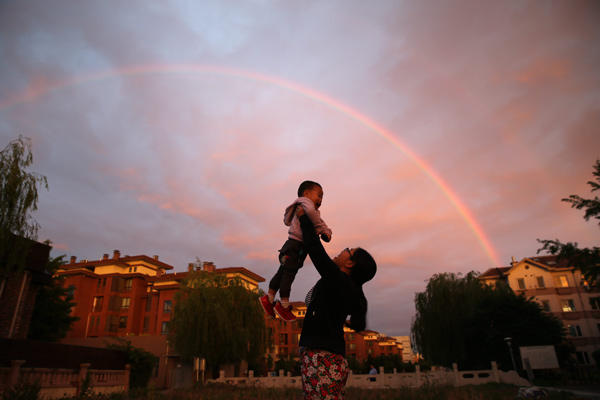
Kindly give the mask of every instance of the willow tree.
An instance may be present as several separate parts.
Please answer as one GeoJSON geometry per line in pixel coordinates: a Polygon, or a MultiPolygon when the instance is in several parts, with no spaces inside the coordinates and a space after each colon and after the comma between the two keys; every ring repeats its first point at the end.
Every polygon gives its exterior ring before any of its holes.
{"type": "Polygon", "coordinates": [[[184,361],[190,361],[195,357],[204,358],[208,366],[214,374],[218,373],[220,365],[236,364],[244,360],[251,366],[256,365],[264,354],[266,342],[266,327],[262,310],[258,301],[258,293],[247,289],[239,278],[232,278],[220,274],[198,271],[193,273],[181,286],[174,300],[174,307],[169,326],[169,337],[175,348],[184,361]]]}
{"type": "Polygon", "coordinates": [[[514,348],[521,346],[552,345],[557,346],[563,355],[562,343],[565,335],[563,324],[554,317],[545,314],[537,303],[521,295],[517,296],[506,283],[501,283],[493,287],[485,284],[478,279],[478,273],[471,272],[464,277],[450,273],[434,275],[427,284],[426,291],[415,295],[416,314],[413,320],[412,331],[415,344],[426,360],[432,363],[449,367],[455,362],[464,369],[489,368],[490,361],[497,361],[502,369],[512,369],[510,353],[504,339],[511,336],[514,348]]]}
{"type": "Polygon", "coordinates": [[[6,277],[6,273],[13,268],[22,269],[29,242],[22,238],[36,240],[39,224],[32,218],[32,212],[37,210],[38,192],[38,187],[48,188],[46,176],[26,171],[33,161],[31,149],[31,139],[20,136],[19,138],[9,143],[0,153],[0,266],[2,273],[2,277],[6,277]]]}
{"type": "Polygon", "coordinates": [[[430,278],[427,284],[425,292],[415,293],[415,301],[416,313],[412,323],[412,333],[415,345],[421,354],[428,361],[440,365],[451,367],[452,363],[463,360],[467,344],[464,339],[465,320],[470,320],[475,312],[474,306],[482,294],[481,283],[473,271],[463,277],[452,273],[445,273],[437,274],[430,278]]]}

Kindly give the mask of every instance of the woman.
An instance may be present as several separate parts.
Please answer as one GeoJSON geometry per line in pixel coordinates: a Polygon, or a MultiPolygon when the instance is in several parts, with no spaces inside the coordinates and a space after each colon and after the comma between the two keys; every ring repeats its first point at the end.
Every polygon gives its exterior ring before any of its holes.
{"type": "Polygon", "coordinates": [[[296,213],[300,219],[304,242],[313,263],[321,277],[314,287],[309,292],[306,298],[307,310],[299,344],[304,399],[343,399],[345,386],[348,376],[348,365],[345,354],[344,324],[356,331],[363,331],[366,327],[367,302],[362,289],[362,285],[373,278],[377,269],[375,261],[368,252],[360,248],[346,249],[332,259],[326,253],[318,237],[310,220],[300,207],[296,213]],[[346,321],[347,315],[351,315],[350,322],[346,321]]]}

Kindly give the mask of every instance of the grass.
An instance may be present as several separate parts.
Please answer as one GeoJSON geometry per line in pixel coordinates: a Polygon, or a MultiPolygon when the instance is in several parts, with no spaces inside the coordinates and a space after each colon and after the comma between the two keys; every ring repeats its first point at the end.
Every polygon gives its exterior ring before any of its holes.
{"type": "MultiPolygon", "coordinates": [[[[148,389],[128,393],[118,393],[110,395],[86,397],[86,400],[238,400],[253,400],[257,399],[274,400],[302,399],[302,393],[300,389],[283,388],[266,388],[231,386],[224,384],[210,384],[194,388],[173,390],[165,392],[148,389]]],[[[419,388],[393,389],[369,389],[347,388],[346,393],[346,400],[513,400],[517,399],[518,386],[499,384],[494,384],[458,387],[445,387],[435,386],[419,388]]],[[[584,400],[566,392],[551,391],[545,400],[584,400]]]]}
{"type": "MultiPolygon", "coordinates": [[[[234,386],[223,384],[207,384],[197,387],[164,391],[148,388],[126,392],[107,394],[94,394],[90,391],[84,391],[79,397],[65,397],[56,400],[253,400],[257,399],[274,400],[302,399],[302,389],[282,388],[269,388],[234,386]]],[[[516,400],[519,387],[512,385],[491,383],[487,384],[458,387],[444,386],[430,386],[419,388],[389,389],[368,389],[346,388],[346,400],[516,400]]],[[[26,384],[14,390],[0,394],[0,400],[39,400],[44,398],[39,395],[39,386],[31,389],[26,384]]],[[[560,391],[549,391],[547,400],[584,400],[585,398],[573,396],[570,392],[560,391]]]]}

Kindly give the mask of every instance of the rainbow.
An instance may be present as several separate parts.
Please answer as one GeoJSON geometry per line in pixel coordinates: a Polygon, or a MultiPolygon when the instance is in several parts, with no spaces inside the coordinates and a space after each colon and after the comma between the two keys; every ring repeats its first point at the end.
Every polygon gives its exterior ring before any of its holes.
{"type": "Polygon", "coordinates": [[[375,133],[398,149],[417,165],[426,175],[442,192],[455,208],[471,230],[494,266],[502,265],[496,252],[489,239],[471,212],[452,189],[425,161],[393,135],[389,130],[366,115],[336,99],[314,89],[283,79],[250,71],[232,68],[190,64],[142,65],[110,70],[99,71],[62,81],[48,82],[42,79],[36,80],[23,92],[17,93],[0,100],[0,110],[19,104],[33,101],[51,92],[83,83],[120,76],[182,72],[198,73],[248,79],[276,86],[311,99],[343,114],[375,133]]]}

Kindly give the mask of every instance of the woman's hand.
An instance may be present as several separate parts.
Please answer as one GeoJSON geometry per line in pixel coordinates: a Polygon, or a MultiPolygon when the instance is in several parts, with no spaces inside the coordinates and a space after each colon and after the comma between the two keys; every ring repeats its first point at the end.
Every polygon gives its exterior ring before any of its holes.
{"type": "Polygon", "coordinates": [[[299,218],[306,213],[305,212],[302,206],[298,204],[296,207],[296,214],[298,218],[299,218]]]}

